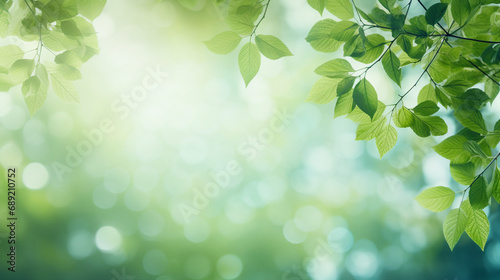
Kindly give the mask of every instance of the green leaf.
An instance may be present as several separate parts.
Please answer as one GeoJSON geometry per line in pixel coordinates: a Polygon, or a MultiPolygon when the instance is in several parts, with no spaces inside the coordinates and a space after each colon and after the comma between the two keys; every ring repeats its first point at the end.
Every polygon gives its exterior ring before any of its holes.
{"type": "Polygon", "coordinates": [[[359,107],[355,107],[352,111],[352,112],[347,115],[347,118],[351,120],[356,123],[365,124],[369,124],[374,122],[374,121],[379,119],[383,114],[386,108],[386,105],[382,102],[378,102],[377,110],[374,116],[372,117],[371,117],[360,109],[359,107]]]}
{"type": "Polygon", "coordinates": [[[408,35],[400,35],[397,39],[397,43],[406,54],[409,54],[411,51],[413,47],[412,41],[410,39],[408,35]]]}
{"type": "Polygon", "coordinates": [[[305,39],[316,51],[328,53],[336,51],[343,43],[335,40],[331,34],[331,31],[334,27],[336,23],[333,19],[326,19],[317,22],[311,29],[308,35],[305,39]]]}
{"type": "Polygon", "coordinates": [[[78,11],[79,13],[87,18],[92,21],[99,16],[102,12],[102,11],[106,4],[107,0],[77,0],[79,1],[74,1],[78,3],[78,11]]]}
{"type": "Polygon", "coordinates": [[[458,164],[462,164],[466,163],[470,160],[471,156],[470,152],[466,151],[463,147],[464,143],[469,140],[463,136],[459,135],[455,135],[450,137],[449,137],[437,145],[433,147],[436,153],[447,159],[451,160],[451,163],[458,164]]]}
{"type": "Polygon", "coordinates": [[[238,61],[240,72],[245,82],[247,87],[250,82],[255,76],[259,70],[261,62],[261,59],[259,51],[256,45],[252,43],[246,43],[239,52],[238,61]]]}
{"type": "Polygon", "coordinates": [[[413,108],[413,111],[417,114],[423,116],[427,116],[432,115],[438,111],[439,111],[439,108],[436,103],[435,103],[431,101],[424,101],[413,108]]]}
{"type": "Polygon", "coordinates": [[[25,81],[22,85],[21,90],[23,94],[25,102],[31,114],[33,114],[41,108],[45,101],[47,96],[47,89],[41,86],[41,82],[39,78],[35,76],[32,76],[25,81]]]}
{"type": "Polygon", "coordinates": [[[367,114],[373,119],[378,106],[378,99],[377,94],[374,88],[369,81],[364,78],[355,86],[353,94],[353,98],[355,103],[361,110],[367,114]]]}
{"type": "Polygon", "coordinates": [[[431,101],[435,103],[437,103],[438,102],[435,91],[434,86],[433,88],[432,84],[426,84],[420,91],[418,97],[418,103],[421,103],[425,101],[431,101]]]}
{"type": "Polygon", "coordinates": [[[495,170],[495,178],[493,182],[492,191],[492,195],[497,202],[498,203],[500,203],[500,171],[497,166],[497,168],[495,170]]]}
{"type": "Polygon", "coordinates": [[[433,136],[440,136],[446,134],[448,130],[448,128],[446,124],[442,118],[435,116],[422,116],[414,114],[415,123],[411,127],[417,135],[422,137],[426,137],[430,135],[424,136],[420,136],[417,132],[421,133],[423,135],[427,134],[427,129],[433,136]]]}
{"type": "Polygon", "coordinates": [[[487,130],[485,122],[482,115],[478,110],[474,109],[467,108],[464,108],[456,110],[454,114],[458,121],[465,127],[471,129],[471,130],[481,134],[487,134],[487,130]]]}
{"type": "Polygon", "coordinates": [[[353,18],[354,16],[353,8],[351,2],[348,0],[326,0],[326,9],[331,13],[337,17],[344,20],[348,20],[353,18]]]}
{"type": "Polygon", "coordinates": [[[382,60],[383,67],[388,76],[400,87],[401,87],[401,83],[402,75],[400,66],[400,62],[398,58],[393,52],[389,50],[383,57],[382,60]]]}
{"type": "Polygon", "coordinates": [[[9,71],[9,74],[12,80],[13,81],[18,84],[24,81],[30,77],[35,67],[34,60],[28,59],[20,59],[15,62],[12,65],[9,71]]]}
{"type": "Polygon", "coordinates": [[[338,41],[344,42],[349,40],[355,34],[359,27],[356,23],[349,21],[341,21],[336,23],[333,29],[331,30],[331,34],[332,38],[338,41]]]}
{"type": "Polygon", "coordinates": [[[47,92],[49,87],[50,82],[49,81],[48,73],[44,65],[43,64],[39,64],[38,66],[37,64],[35,71],[35,75],[39,78],[40,82],[40,90],[43,91],[47,92]]]}
{"type": "Polygon", "coordinates": [[[366,37],[366,41],[367,41],[364,46],[365,48],[365,52],[362,56],[358,57],[354,57],[354,59],[358,61],[366,64],[371,63],[377,59],[382,53],[384,50],[385,45],[386,41],[384,37],[379,34],[372,34],[367,36],[366,37]]]}
{"type": "Polygon", "coordinates": [[[500,90],[500,89],[499,85],[494,82],[490,79],[487,79],[485,82],[485,92],[488,96],[490,99],[491,104],[495,99],[497,96],[500,90]]]}
{"type": "Polygon", "coordinates": [[[63,100],[67,102],[71,102],[74,101],[78,102],[78,93],[75,87],[71,81],[66,80],[62,74],[55,72],[49,72],[49,75],[51,79],[52,87],[56,95],[57,95],[63,100]]]}
{"type": "Polygon", "coordinates": [[[23,58],[24,54],[23,50],[16,45],[8,45],[6,46],[0,47],[0,68],[2,68],[9,69],[15,61],[16,61],[23,58]]]}
{"type": "Polygon", "coordinates": [[[469,163],[461,164],[450,164],[450,171],[452,176],[454,180],[460,184],[465,185],[469,185],[474,181],[476,168],[474,164],[470,162],[469,163]]]}
{"type": "Polygon", "coordinates": [[[47,68],[49,72],[56,72],[64,79],[69,81],[73,81],[78,80],[82,78],[80,71],[76,68],[75,67],[63,64],[59,64],[47,63],[47,68]]]}
{"type": "Polygon", "coordinates": [[[468,221],[466,214],[461,208],[457,208],[459,209],[454,209],[449,212],[444,221],[443,226],[443,232],[446,240],[451,250],[453,251],[453,249],[458,242],[461,236],[467,227],[468,221]]]}
{"type": "Polygon", "coordinates": [[[76,68],[80,68],[83,63],[83,58],[85,54],[86,49],[83,47],[78,47],[78,48],[71,50],[69,50],[57,55],[54,60],[54,62],[71,66],[76,68]]]}
{"type": "Polygon", "coordinates": [[[430,129],[428,125],[424,122],[423,123],[422,119],[413,114],[414,118],[414,121],[412,125],[410,126],[417,136],[422,137],[427,137],[431,135],[430,129]]]}
{"type": "Polygon", "coordinates": [[[469,140],[470,141],[465,142],[464,145],[464,149],[470,152],[471,154],[479,156],[482,158],[487,159],[488,157],[484,151],[481,148],[477,142],[469,140]]]}
{"type": "Polygon", "coordinates": [[[355,77],[350,77],[350,76],[345,78],[338,84],[337,89],[337,96],[340,96],[350,91],[353,87],[356,79],[355,77]]]}
{"type": "Polygon", "coordinates": [[[382,6],[384,6],[387,10],[391,11],[393,8],[395,4],[396,0],[379,0],[380,4],[382,4],[382,6]]]}
{"type": "Polygon", "coordinates": [[[402,106],[395,115],[394,118],[395,124],[399,127],[403,128],[410,127],[414,124],[415,121],[412,113],[404,106],[402,106]]]}
{"type": "Polygon", "coordinates": [[[467,80],[462,77],[453,77],[449,79],[448,79],[442,87],[449,95],[456,96],[462,96],[467,89],[471,86],[471,82],[467,80]]]}
{"type": "Polygon", "coordinates": [[[242,38],[236,33],[231,31],[227,31],[219,34],[215,36],[211,39],[207,41],[203,42],[207,47],[211,51],[214,53],[223,55],[231,53],[239,44],[242,38]]]}
{"type": "Polygon", "coordinates": [[[334,118],[336,118],[340,116],[346,115],[350,113],[354,110],[355,106],[353,99],[353,92],[351,89],[350,91],[344,94],[339,96],[336,103],[334,111],[334,118]]]}
{"type": "Polygon", "coordinates": [[[226,21],[230,29],[235,32],[242,35],[250,35],[255,27],[253,22],[250,18],[240,15],[232,15],[227,17],[226,21]]]}
{"type": "Polygon", "coordinates": [[[61,29],[63,33],[67,36],[71,38],[76,37],[82,37],[82,34],[80,30],[77,26],[76,22],[73,20],[66,20],[61,22],[61,29]]]}
{"type": "Polygon", "coordinates": [[[337,91],[337,86],[342,79],[337,78],[337,79],[328,78],[326,77],[322,77],[315,83],[311,89],[307,98],[306,99],[307,102],[313,102],[319,104],[326,104],[332,101],[337,96],[336,89],[337,91]]]}
{"type": "Polygon", "coordinates": [[[349,75],[349,73],[354,71],[354,70],[351,65],[347,60],[341,58],[337,58],[332,60],[331,60],[321,65],[315,69],[315,73],[319,75],[326,76],[334,78],[339,77],[345,77],[349,75]]]}
{"type": "Polygon", "coordinates": [[[293,55],[287,47],[281,40],[274,36],[270,35],[258,35],[255,40],[258,48],[261,53],[266,57],[270,59],[275,60],[285,56],[291,56],[293,55]]]}
{"type": "Polygon", "coordinates": [[[487,185],[485,180],[483,176],[482,175],[470,186],[469,197],[470,203],[473,209],[477,210],[478,209],[482,209],[489,205],[489,198],[487,195],[487,185]]]}
{"type": "Polygon", "coordinates": [[[466,232],[471,239],[484,251],[484,248],[488,238],[490,226],[486,213],[482,209],[474,210],[471,206],[469,200],[465,200],[462,204],[461,208],[465,211],[468,219],[468,223],[466,228],[466,232]]]}
{"type": "Polygon", "coordinates": [[[352,37],[346,42],[345,43],[343,49],[344,52],[344,56],[349,56],[354,58],[363,57],[366,53],[366,47],[365,43],[363,39],[360,35],[357,35],[352,37]]]}
{"type": "Polygon", "coordinates": [[[468,0],[452,0],[451,3],[451,11],[453,18],[459,25],[459,26],[463,26],[467,20],[470,14],[471,10],[471,8],[468,0]]]}
{"type": "Polygon", "coordinates": [[[397,142],[397,132],[395,128],[391,125],[390,124],[386,124],[381,130],[377,136],[376,137],[376,145],[378,149],[381,158],[394,147],[397,142]]]}
{"type": "Polygon", "coordinates": [[[428,24],[433,25],[434,25],[440,21],[444,15],[447,9],[448,5],[449,4],[443,3],[437,3],[429,7],[429,8],[426,12],[425,17],[428,24]]]}
{"type": "Polygon", "coordinates": [[[439,187],[434,187],[423,190],[420,194],[415,197],[415,200],[423,207],[431,211],[436,212],[444,211],[451,206],[454,200],[455,196],[455,192],[449,188],[441,186],[437,186],[439,187]]]}
{"type": "Polygon", "coordinates": [[[356,140],[370,140],[377,137],[382,131],[386,123],[386,118],[384,117],[373,121],[374,122],[367,123],[363,123],[359,125],[356,131],[356,140]]]}
{"type": "Polygon", "coordinates": [[[327,0],[307,0],[308,4],[314,9],[317,10],[321,16],[323,12],[325,7],[326,1],[327,0]]]}

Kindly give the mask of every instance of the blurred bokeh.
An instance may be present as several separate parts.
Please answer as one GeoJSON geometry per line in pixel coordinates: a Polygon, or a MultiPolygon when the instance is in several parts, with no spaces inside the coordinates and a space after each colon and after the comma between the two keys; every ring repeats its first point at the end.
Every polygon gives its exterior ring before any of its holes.
{"type": "MultiPolygon", "coordinates": [[[[41,111],[30,117],[18,87],[0,95],[0,181],[6,182],[7,168],[16,167],[18,171],[17,273],[6,271],[6,187],[1,190],[0,212],[3,221],[0,231],[2,253],[0,279],[114,279],[118,280],[239,279],[251,280],[404,279],[497,279],[500,272],[500,218],[497,205],[487,210],[491,223],[490,238],[483,253],[465,234],[452,253],[444,241],[441,225],[446,213],[431,213],[418,206],[412,198],[424,187],[442,185],[461,190],[450,178],[448,163],[429,148],[439,139],[419,139],[408,131],[400,130],[397,147],[380,160],[374,142],[355,142],[355,124],[343,118],[333,119],[333,104],[320,106],[303,102],[311,86],[318,77],[312,72],[316,66],[341,54],[321,54],[314,51],[304,40],[311,26],[322,17],[302,0],[271,1],[268,16],[257,32],[278,35],[295,55],[278,61],[263,60],[260,72],[247,89],[239,75],[236,52],[226,56],[218,56],[209,52],[201,42],[227,28],[210,1],[189,1],[123,0],[110,2],[95,23],[102,52],[83,67],[83,80],[79,81],[80,103],[65,103],[51,94],[41,111]]],[[[378,67],[368,74],[383,101],[391,102],[398,90],[378,67]]],[[[405,69],[404,88],[408,88],[419,73],[419,69],[405,69]]],[[[487,118],[491,121],[499,118],[500,104],[497,100],[487,118]]],[[[454,132],[454,124],[443,114],[450,127],[449,135],[454,132]]]]}

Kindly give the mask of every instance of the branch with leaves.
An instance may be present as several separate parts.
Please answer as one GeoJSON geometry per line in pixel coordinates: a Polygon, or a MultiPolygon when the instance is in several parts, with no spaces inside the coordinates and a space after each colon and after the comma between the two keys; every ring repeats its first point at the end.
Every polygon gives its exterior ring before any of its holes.
{"type": "Polygon", "coordinates": [[[238,61],[240,72],[247,86],[259,71],[261,63],[261,54],[267,58],[272,60],[276,60],[288,56],[292,56],[292,54],[286,45],[278,38],[272,35],[257,35],[258,28],[266,17],[271,1],[247,0],[241,0],[239,1],[223,1],[216,4],[217,8],[222,9],[225,5],[227,9],[227,14],[226,21],[231,31],[225,31],[204,42],[208,49],[217,54],[229,54],[237,48],[243,38],[248,38],[248,42],[239,50],[238,61]]]}
{"type": "Polygon", "coordinates": [[[65,101],[78,101],[78,93],[72,82],[81,78],[79,67],[99,52],[97,37],[92,22],[99,15],[106,4],[106,0],[85,0],[81,1],[73,0],[0,0],[0,37],[15,36],[24,41],[38,43],[33,57],[31,51],[25,52],[17,45],[13,44],[0,47],[0,91],[6,91],[21,84],[21,90],[30,113],[34,114],[44,105],[48,92],[51,85],[55,94],[65,101]]]}
{"type": "MultiPolygon", "coordinates": [[[[344,58],[336,58],[328,61],[316,68],[315,73],[322,76],[312,87],[306,101],[322,104],[334,103],[334,117],[344,116],[357,123],[356,140],[375,140],[381,158],[397,144],[397,128],[410,128],[418,137],[441,136],[448,133],[448,126],[441,116],[453,112],[453,116],[461,126],[457,132],[434,147],[435,152],[450,160],[450,169],[453,179],[465,188],[456,194],[451,188],[440,186],[425,190],[415,198],[424,207],[435,212],[447,210],[461,194],[460,206],[450,211],[444,222],[443,231],[450,248],[454,248],[464,231],[484,250],[489,232],[489,222],[483,209],[489,205],[492,197],[500,203],[500,172],[497,166],[498,156],[492,157],[500,140],[500,121],[490,128],[480,112],[494,101],[499,92],[500,70],[500,8],[498,0],[448,0],[436,1],[427,8],[420,0],[414,1],[378,0],[372,11],[366,12],[359,8],[355,0],[306,0],[322,17],[325,9],[332,15],[315,23],[305,40],[318,52],[332,53],[342,49],[344,58]],[[388,106],[379,100],[376,89],[367,78],[368,71],[380,63],[387,75],[401,91],[395,98],[394,104],[388,106]],[[409,65],[423,69],[417,79],[407,88],[402,83],[403,77],[409,65]],[[404,98],[413,92],[417,85],[427,79],[427,83],[420,90],[417,97],[418,104],[408,108],[404,98]],[[409,18],[410,10],[422,11],[426,12],[409,18]],[[352,66],[360,63],[368,65],[357,70],[352,66]]],[[[260,65],[259,51],[267,57],[264,45],[276,51],[281,49],[281,57],[288,53],[277,40],[269,44],[259,43],[256,36],[257,47],[251,46],[252,34],[262,21],[263,15],[257,25],[253,24],[259,17],[261,8],[270,6],[257,0],[226,0],[221,2],[229,5],[228,24],[233,31],[219,35],[207,43],[208,48],[217,53],[224,54],[234,50],[241,39],[237,33],[249,35],[251,41],[240,50],[240,69],[247,85],[254,76],[260,65]]]]}

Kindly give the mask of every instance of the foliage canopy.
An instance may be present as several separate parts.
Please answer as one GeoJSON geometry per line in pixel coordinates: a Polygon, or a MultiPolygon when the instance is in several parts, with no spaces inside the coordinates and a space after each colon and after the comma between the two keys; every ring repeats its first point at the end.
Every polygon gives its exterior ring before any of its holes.
{"type": "Polygon", "coordinates": [[[72,82],[81,78],[79,67],[99,52],[98,40],[92,22],[99,15],[106,4],[106,0],[0,0],[0,37],[5,38],[11,36],[26,42],[33,42],[36,48],[29,50],[23,50],[16,43],[0,47],[0,90],[5,91],[20,84],[22,93],[29,111],[33,114],[41,108],[46,99],[50,85],[57,96],[66,101],[78,101],[78,93],[72,82]]]}
{"type": "MultiPolygon", "coordinates": [[[[464,232],[483,250],[489,234],[489,221],[483,209],[491,204],[492,197],[500,203],[500,171],[497,166],[497,160],[500,154],[494,154],[500,139],[500,120],[490,125],[484,119],[482,110],[498,96],[500,76],[500,0],[449,0],[433,1],[429,6],[418,0],[378,0],[375,7],[368,11],[361,10],[353,0],[307,0],[308,4],[325,18],[313,25],[305,40],[316,51],[326,53],[341,52],[344,58],[334,58],[318,66],[314,72],[322,77],[313,85],[306,100],[320,104],[335,102],[334,117],[344,116],[357,123],[356,140],[375,140],[381,158],[396,145],[398,136],[396,128],[409,128],[419,137],[439,136],[448,135],[448,125],[441,116],[451,111],[460,128],[455,135],[451,135],[434,147],[435,152],[450,161],[450,171],[453,179],[464,187],[458,194],[449,187],[439,186],[423,190],[415,199],[423,207],[431,211],[438,212],[449,209],[456,200],[458,207],[449,212],[443,224],[444,236],[452,251],[464,232]],[[379,62],[387,75],[400,90],[393,104],[385,104],[379,100],[377,90],[367,77],[367,73],[379,62]],[[421,67],[421,74],[409,87],[403,83],[406,67],[421,67]],[[425,83],[418,94],[418,105],[409,107],[405,102],[405,98],[420,83],[425,83]],[[408,17],[410,9],[417,9],[424,12],[416,16],[408,17]],[[365,67],[354,67],[364,63],[365,67]],[[325,9],[332,15],[326,16],[325,9]]],[[[216,0],[216,6],[223,14],[230,30],[217,35],[205,43],[213,53],[227,54],[235,50],[241,41],[245,42],[238,56],[239,69],[246,85],[257,75],[261,62],[261,54],[268,59],[278,59],[292,54],[283,42],[273,35],[257,35],[258,28],[266,16],[271,0],[216,0]]]]}

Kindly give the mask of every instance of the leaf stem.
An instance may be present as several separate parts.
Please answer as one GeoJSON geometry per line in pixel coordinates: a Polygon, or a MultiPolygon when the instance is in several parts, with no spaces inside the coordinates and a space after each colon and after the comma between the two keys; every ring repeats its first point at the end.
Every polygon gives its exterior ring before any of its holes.
{"type": "Polygon", "coordinates": [[[500,156],[500,151],[487,166],[483,170],[480,174],[476,176],[476,177],[470,185],[464,190],[464,195],[466,191],[469,190],[472,185],[489,169],[494,162],[498,162],[497,161],[500,156]]]}
{"type": "Polygon", "coordinates": [[[264,11],[262,16],[255,26],[251,34],[250,35],[250,41],[253,34],[254,36],[256,32],[258,27],[259,27],[263,20],[266,16],[271,0],[268,0],[266,4],[265,5],[264,11]]]}
{"type": "Polygon", "coordinates": [[[415,88],[425,73],[427,73],[427,72],[430,67],[432,63],[435,59],[439,53],[440,50],[446,38],[443,38],[440,44],[431,60],[424,70],[416,81],[404,94],[400,96],[400,99],[396,102],[391,111],[394,111],[398,104],[402,102],[403,98],[414,88],[415,88]]]}

